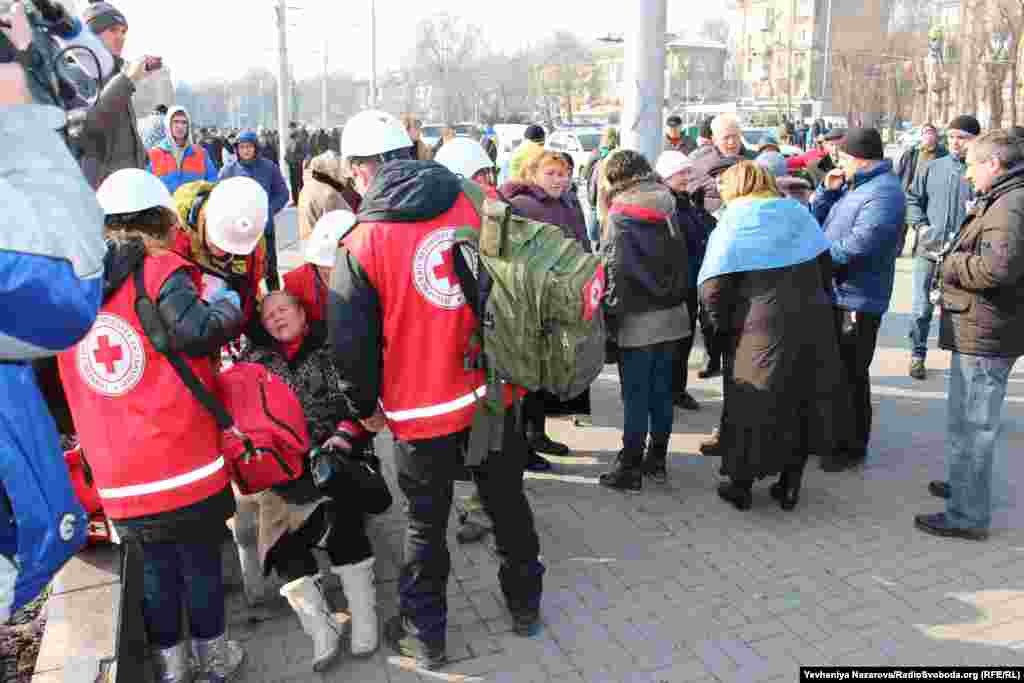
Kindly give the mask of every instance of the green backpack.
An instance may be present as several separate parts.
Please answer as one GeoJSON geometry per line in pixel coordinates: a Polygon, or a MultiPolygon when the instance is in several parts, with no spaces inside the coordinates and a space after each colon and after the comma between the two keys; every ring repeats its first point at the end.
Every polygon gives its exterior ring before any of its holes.
{"type": "Polygon", "coordinates": [[[544,390],[565,401],[585,391],[602,371],[605,360],[605,328],[601,304],[605,286],[605,272],[599,256],[586,253],[575,240],[566,238],[559,227],[514,215],[509,203],[488,199],[473,181],[464,181],[464,193],[473,203],[481,219],[480,231],[468,226],[456,231],[455,244],[477,287],[463,287],[481,322],[480,341],[489,383],[504,381],[533,391],[544,390]]]}

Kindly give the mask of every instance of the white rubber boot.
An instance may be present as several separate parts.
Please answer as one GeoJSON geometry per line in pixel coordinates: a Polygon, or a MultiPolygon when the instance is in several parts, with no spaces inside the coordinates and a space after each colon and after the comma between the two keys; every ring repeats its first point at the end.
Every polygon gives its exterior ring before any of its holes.
{"type": "Polygon", "coordinates": [[[376,597],[374,568],[375,558],[371,557],[359,563],[332,567],[331,571],[340,577],[351,614],[351,651],[354,656],[367,656],[375,652],[378,646],[379,635],[378,618],[376,608],[376,597]]]}
{"type": "Polygon", "coordinates": [[[196,680],[211,683],[228,683],[235,680],[242,671],[242,666],[245,659],[245,651],[239,643],[228,639],[225,633],[209,640],[193,639],[192,644],[198,659],[199,667],[196,680]]]}
{"type": "Polygon", "coordinates": [[[231,525],[238,552],[247,604],[251,607],[257,607],[266,602],[266,586],[258,551],[258,538],[259,528],[258,523],[259,505],[253,496],[244,496],[236,494],[236,514],[231,525]]]}
{"type": "Polygon", "coordinates": [[[306,576],[286,584],[280,590],[281,595],[286,598],[299,618],[305,632],[311,637],[314,647],[313,670],[319,673],[327,669],[340,652],[340,627],[329,608],[318,578],[311,576],[306,576]]]}
{"type": "Polygon", "coordinates": [[[154,671],[157,683],[190,683],[193,679],[193,673],[190,666],[188,644],[184,641],[178,643],[170,648],[153,651],[154,671]]]}

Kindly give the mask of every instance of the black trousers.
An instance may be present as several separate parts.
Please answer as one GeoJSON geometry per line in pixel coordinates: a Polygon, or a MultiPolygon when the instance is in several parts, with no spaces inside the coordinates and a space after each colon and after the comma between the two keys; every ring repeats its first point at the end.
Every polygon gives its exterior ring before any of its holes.
{"type": "Polygon", "coordinates": [[[275,569],[282,578],[289,582],[303,577],[318,574],[319,568],[311,550],[324,538],[323,548],[328,553],[332,566],[337,566],[357,563],[373,556],[371,542],[366,532],[365,515],[359,507],[353,504],[357,497],[348,500],[332,499],[330,503],[322,504],[298,531],[286,533],[273,547],[267,557],[266,570],[275,569]]]}
{"type": "MultiPolygon", "coordinates": [[[[676,351],[677,361],[673,367],[673,375],[672,390],[673,396],[678,396],[687,390],[688,380],[689,359],[692,351],[697,329],[698,305],[697,289],[692,287],[686,302],[691,319],[692,329],[692,334],[678,341],[676,351]]],[[[706,340],[706,344],[712,343],[706,340]]]]}
{"type": "MultiPolygon", "coordinates": [[[[405,496],[408,521],[404,549],[404,561],[399,580],[399,611],[408,634],[430,648],[443,647],[446,642],[447,612],[447,586],[451,565],[446,536],[456,474],[462,469],[469,434],[468,430],[456,434],[410,442],[395,442],[395,458],[399,486],[405,496]]],[[[472,468],[471,473],[485,511],[492,521],[497,553],[500,557],[499,582],[508,607],[513,614],[539,609],[545,568],[539,560],[539,542],[530,505],[524,493],[522,479],[528,453],[519,426],[511,409],[505,419],[503,453],[491,455],[480,467],[472,468]]]]}
{"type": "Polygon", "coordinates": [[[298,202],[298,198],[303,186],[303,166],[302,162],[298,162],[288,161],[288,170],[292,196],[292,200],[297,206],[298,202]]]}
{"type": "Polygon", "coordinates": [[[869,369],[875,352],[882,316],[878,314],[855,312],[855,321],[851,319],[851,311],[835,307],[835,321],[839,342],[839,349],[843,378],[850,396],[852,412],[852,422],[843,430],[845,437],[840,440],[836,450],[850,457],[864,458],[869,444],[872,424],[872,411],[869,369]]]}
{"type": "Polygon", "coordinates": [[[532,435],[543,436],[546,432],[547,397],[544,392],[531,392],[524,397],[522,403],[522,416],[524,429],[527,435],[532,435]]]}
{"type": "Polygon", "coordinates": [[[272,225],[269,229],[265,231],[266,249],[266,270],[264,278],[269,292],[279,289],[278,268],[278,257],[276,243],[276,226],[272,225]]]}

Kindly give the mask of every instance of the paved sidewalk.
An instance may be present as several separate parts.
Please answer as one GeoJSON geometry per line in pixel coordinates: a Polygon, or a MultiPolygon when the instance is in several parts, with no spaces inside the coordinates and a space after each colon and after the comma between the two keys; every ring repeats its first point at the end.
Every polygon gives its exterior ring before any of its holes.
{"type": "MultiPolygon", "coordinates": [[[[873,369],[876,411],[874,438],[866,467],[854,472],[826,474],[811,459],[798,509],[786,514],[768,497],[766,481],[756,486],[754,509],[741,513],[716,498],[718,460],[697,456],[697,445],[718,421],[721,379],[697,380],[700,351],[694,353],[690,390],[704,407],[697,413],[677,411],[667,486],[646,485],[641,495],[602,490],[596,479],[620,447],[621,407],[614,370],[611,366],[593,388],[594,428],[575,428],[566,420],[549,420],[550,435],[573,446],[571,457],[557,458],[554,473],[528,476],[527,489],[534,508],[547,569],[543,605],[544,631],[529,640],[513,635],[497,583],[497,560],[489,543],[460,546],[454,541],[455,519],[449,533],[453,570],[449,590],[449,666],[441,673],[417,672],[385,647],[367,661],[343,656],[326,675],[311,673],[311,643],[282,601],[265,621],[250,622],[239,592],[230,594],[230,632],[248,648],[247,681],[358,681],[362,683],[422,681],[598,682],[795,681],[798,665],[1024,665],[1024,526],[1016,500],[1024,469],[1017,456],[1024,442],[1024,369],[1011,376],[1003,434],[998,449],[995,530],[989,543],[937,539],[913,530],[914,513],[941,510],[941,502],[928,496],[925,482],[944,475],[946,352],[932,352],[928,381],[908,379],[909,261],[901,260],[894,310],[886,317],[873,369]]],[[[378,598],[381,620],[396,613],[396,589],[404,521],[398,488],[394,509],[371,522],[378,561],[378,598]]],[[[380,448],[386,465],[391,467],[390,442],[380,448]]]]}

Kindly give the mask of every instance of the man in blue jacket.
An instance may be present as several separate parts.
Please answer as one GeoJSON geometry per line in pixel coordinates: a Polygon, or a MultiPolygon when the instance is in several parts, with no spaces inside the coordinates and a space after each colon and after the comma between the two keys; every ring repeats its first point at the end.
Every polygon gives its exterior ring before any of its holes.
{"type": "Polygon", "coordinates": [[[894,283],[895,263],[899,251],[906,208],[905,196],[899,179],[892,171],[892,162],[884,159],[884,146],[878,131],[870,128],[855,128],[848,131],[845,148],[839,151],[840,168],[830,171],[818,189],[812,202],[812,209],[832,244],[830,252],[834,265],[833,299],[840,338],[840,351],[845,377],[853,403],[853,423],[838,447],[834,458],[821,464],[826,471],[838,471],[862,463],[866,456],[870,437],[872,416],[869,371],[883,314],[888,310],[894,283]]]}
{"type": "Polygon", "coordinates": [[[254,179],[268,193],[270,210],[265,228],[265,234],[267,245],[267,260],[266,281],[269,290],[278,289],[276,241],[274,217],[287,205],[289,198],[289,191],[282,174],[277,165],[258,155],[258,136],[252,131],[244,131],[239,136],[236,147],[238,156],[236,161],[227,165],[220,173],[220,180],[237,176],[244,176],[254,179]]]}
{"type": "MultiPolygon", "coordinates": [[[[56,131],[65,123],[62,110],[31,104],[22,66],[11,63],[0,65],[0,190],[0,305],[5,314],[0,317],[0,469],[0,623],[37,596],[63,564],[85,543],[87,518],[71,488],[53,420],[39,390],[31,360],[47,357],[75,344],[89,331],[99,310],[102,294],[103,214],[89,185],[56,131]]],[[[25,49],[32,39],[23,10],[7,18],[14,26],[3,31],[17,48],[25,49]]]]}
{"type": "Polygon", "coordinates": [[[920,380],[926,379],[925,361],[928,347],[928,339],[934,307],[929,298],[935,272],[944,248],[954,240],[967,213],[969,203],[973,202],[974,192],[965,177],[967,147],[981,131],[976,117],[963,115],[955,118],[948,126],[949,155],[930,161],[917,175],[907,192],[908,207],[907,223],[912,226],[916,236],[914,254],[912,319],[909,334],[911,342],[911,362],[908,376],[920,380]]]}

